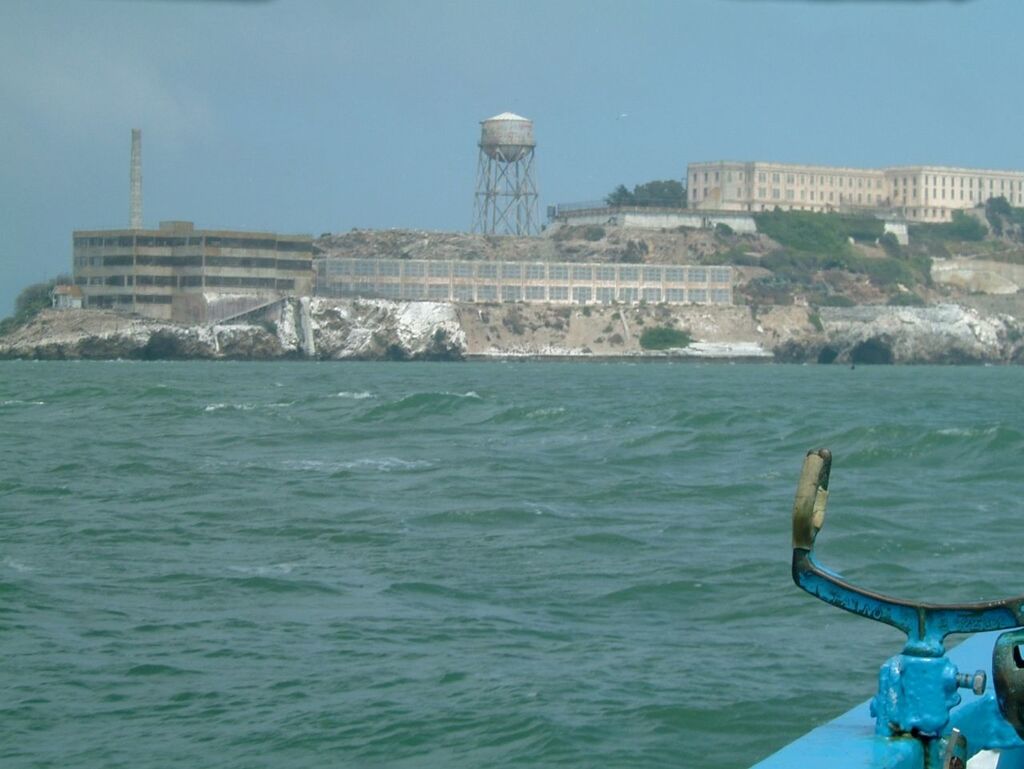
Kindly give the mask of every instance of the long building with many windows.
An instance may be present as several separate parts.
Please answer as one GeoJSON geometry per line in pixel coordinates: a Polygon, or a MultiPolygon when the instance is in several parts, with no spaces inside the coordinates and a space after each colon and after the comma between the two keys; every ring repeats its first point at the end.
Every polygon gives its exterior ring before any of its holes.
{"type": "Polygon", "coordinates": [[[317,294],[321,296],[357,297],[487,303],[492,302],[608,303],[621,302],[732,304],[732,269],[726,266],[616,264],[600,263],[510,262],[455,260],[354,259],[342,257],[324,257],[315,260],[317,294]]]}
{"type": "Polygon", "coordinates": [[[775,209],[823,212],[880,212],[912,221],[939,222],[951,220],[953,212],[982,205],[991,198],[1004,197],[1013,206],[1024,205],[1024,172],[921,165],[866,169],[754,161],[748,162],[716,161],[689,164],[687,171],[688,201],[692,209],[757,212],[775,209]]]}
{"type": "Polygon", "coordinates": [[[284,236],[272,233],[211,230],[195,230],[191,222],[161,222],[159,229],[83,230],[73,232],[73,282],[82,289],[85,308],[112,308],[166,320],[186,322],[213,322],[285,296],[310,295],[313,285],[311,235],[284,236]]]}

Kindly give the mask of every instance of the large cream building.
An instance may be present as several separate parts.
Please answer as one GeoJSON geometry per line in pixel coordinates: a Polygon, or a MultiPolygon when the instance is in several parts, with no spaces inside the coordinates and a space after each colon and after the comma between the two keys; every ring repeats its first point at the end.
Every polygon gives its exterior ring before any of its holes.
{"type": "Polygon", "coordinates": [[[191,323],[219,321],[225,315],[245,311],[282,297],[309,295],[313,287],[312,238],[308,235],[280,235],[273,233],[208,230],[195,230],[191,222],[161,222],[159,229],[79,230],[73,233],[73,281],[82,291],[85,308],[108,308],[168,320],[191,323]]]}
{"type": "Polygon", "coordinates": [[[757,212],[775,209],[829,212],[881,211],[913,221],[938,222],[951,220],[953,211],[983,205],[988,199],[1003,196],[1013,206],[1024,205],[1024,172],[933,166],[902,166],[872,169],[761,162],[714,161],[689,164],[687,172],[689,206],[696,209],[757,212]]]}

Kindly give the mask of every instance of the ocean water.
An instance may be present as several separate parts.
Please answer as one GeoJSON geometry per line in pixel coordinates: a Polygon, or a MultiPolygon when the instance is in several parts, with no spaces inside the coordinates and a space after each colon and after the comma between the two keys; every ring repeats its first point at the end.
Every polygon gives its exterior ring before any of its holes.
{"type": "Polygon", "coordinates": [[[816,602],[789,581],[789,514],[803,453],[819,445],[835,452],[829,517],[817,547],[823,562],[871,588],[936,600],[971,600],[1024,592],[1019,569],[1024,453],[1024,368],[828,367],[602,363],[331,364],[325,363],[3,362],[0,373],[0,766],[101,768],[354,767],[745,767],[872,694],[878,665],[902,645],[899,633],[816,602]]]}

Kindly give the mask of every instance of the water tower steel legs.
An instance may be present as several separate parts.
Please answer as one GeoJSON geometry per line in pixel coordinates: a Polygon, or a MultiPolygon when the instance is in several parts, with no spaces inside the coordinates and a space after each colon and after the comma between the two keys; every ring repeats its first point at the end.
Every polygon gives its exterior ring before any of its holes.
{"type": "Polygon", "coordinates": [[[473,231],[488,234],[527,236],[539,234],[538,195],[533,170],[534,152],[532,148],[520,153],[519,159],[508,161],[499,153],[492,158],[481,148],[479,155],[473,231]]]}

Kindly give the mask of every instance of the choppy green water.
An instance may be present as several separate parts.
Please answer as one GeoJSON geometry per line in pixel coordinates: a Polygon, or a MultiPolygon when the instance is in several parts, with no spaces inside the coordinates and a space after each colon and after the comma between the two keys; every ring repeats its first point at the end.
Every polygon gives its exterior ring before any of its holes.
{"type": "Polygon", "coordinates": [[[871,694],[877,665],[899,647],[899,634],[814,602],[790,583],[788,517],[803,452],[821,444],[835,452],[830,517],[819,547],[823,561],[876,588],[946,601],[1024,592],[1019,562],[1024,427],[1021,368],[872,368],[595,364],[358,364],[52,363],[0,362],[0,767],[457,767],[744,767],[871,694]]]}

